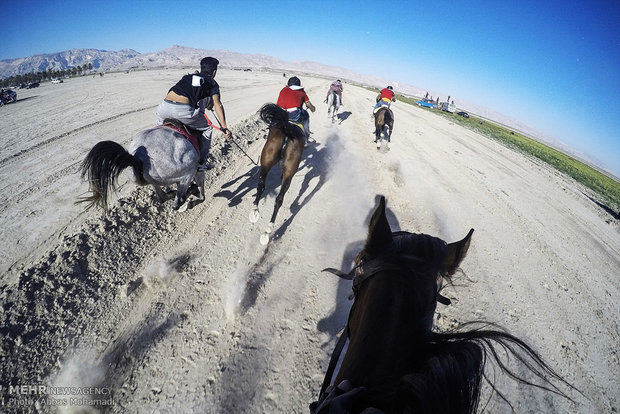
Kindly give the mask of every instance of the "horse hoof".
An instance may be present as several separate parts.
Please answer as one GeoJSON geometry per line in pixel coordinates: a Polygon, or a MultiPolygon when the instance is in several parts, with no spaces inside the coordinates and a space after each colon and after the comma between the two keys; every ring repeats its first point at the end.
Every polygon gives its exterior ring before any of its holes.
{"type": "Polygon", "coordinates": [[[249,219],[251,223],[257,223],[260,217],[260,214],[258,209],[253,209],[249,214],[249,219]]]}
{"type": "Polygon", "coordinates": [[[260,244],[264,246],[268,244],[270,239],[270,238],[268,233],[263,233],[260,237],[260,244]]]}
{"type": "Polygon", "coordinates": [[[187,211],[189,204],[187,201],[180,206],[175,209],[179,212],[183,212],[187,211]]]}

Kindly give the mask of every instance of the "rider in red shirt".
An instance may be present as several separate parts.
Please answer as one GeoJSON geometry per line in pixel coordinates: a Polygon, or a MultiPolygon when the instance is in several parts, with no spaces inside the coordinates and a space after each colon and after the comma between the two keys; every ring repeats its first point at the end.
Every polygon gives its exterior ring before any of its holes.
{"type": "Polygon", "coordinates": [[[298,77],[291,77],[288,81],[286,86],[281,90],[276,104],[287,111],[289,116],[289,120],[303,124],[304,129],[307,137],[309,137],[309,115],[307,111],[302,108],[304,103],[313,113],[316,109],[303,89],[301,82],[298,77]]]}
{"type": "Polygon", "coordinates": [[[387,105],[389,109],[390,104],[395,101],[395,94],[394,94],[392,86],[387,86],[387,87],[381,90],[376,99],[377,103],[374,108],[373,112],[377,112],[376,111],[379,107],[383,105],[387,105]]]}

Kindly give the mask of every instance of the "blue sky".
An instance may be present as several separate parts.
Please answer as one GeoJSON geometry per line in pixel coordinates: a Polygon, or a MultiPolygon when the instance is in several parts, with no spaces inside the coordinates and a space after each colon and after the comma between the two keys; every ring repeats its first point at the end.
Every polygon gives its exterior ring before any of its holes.
{"type": "Polygon", "coordinates": [[[620,177],[620,118],[615,104],[620,96],[620,1],[460,1],[448,2],[420,1],[367,2],[362,0],[291,2],[269,1],[104,1],[0,1],[3,18],[3,33],[0,45],[0,59],[10,59],[77,48],[112,50],[130,48],[142,53],[159,51],[175,44],[204,49],[224,49],[244,53],[261,53],[287,60],[309,60],[342,67],[431,90],[486,107],[517,119],[565,143],[620,177]]]}

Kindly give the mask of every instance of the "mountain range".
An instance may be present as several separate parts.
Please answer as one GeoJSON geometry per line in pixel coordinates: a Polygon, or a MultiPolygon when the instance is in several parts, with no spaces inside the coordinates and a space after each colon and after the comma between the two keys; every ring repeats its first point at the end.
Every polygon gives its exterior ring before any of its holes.
{"type": "MultiPolygon", "coordinates": [[[[437,92],[372,75],[364,75],[349,69],[308,61],[297,61],[291,62],[263,54],[246,54],[224,50],[205,50],[176,45],[160,51],[142,54],[129,48],[117,51],[109,51],[93,49],[73,49],[61,52],[35,55],[28,57],[6,60],[0,60],[0,78],[35,72],[68,69],[90,63],[95,71],[106,71],[163,68],[186,68],[196,69],[201,58],[205,56],[216,56],[222,68],[243,68],[279,70],[300,74],[312,74],[345,81],[350,81],[373,87],[383,87],[391,83],[399,93],[416,97],[422,97],[428,92],[432,97],[441,96],[445,98],[449,94],[444,91],[441,95],[437,92]]],[[[479,105],[468,102],[460,101],[456,98],[456,103],[458,108],[504,125],[559,149],[585,159],[590,158],[582,154],[576,154],[574,150],[555,138],[544,134],[528,125],[520,121],[479,105]]]]}
{"type": "Polygon", "coordinates": [[[132,49],[125,49],[118,51],[108,51],[93,49],[71,49],[71,50],[55,53],[35,55],[28,57],[6,60],[0,60],[0,78],[6,78],[13,76],[46,71],[50,70],[55,71],[69,69],[91,63],[94,70],[102,71],[111,70],[116,67],[141,54],[132,49]]]}

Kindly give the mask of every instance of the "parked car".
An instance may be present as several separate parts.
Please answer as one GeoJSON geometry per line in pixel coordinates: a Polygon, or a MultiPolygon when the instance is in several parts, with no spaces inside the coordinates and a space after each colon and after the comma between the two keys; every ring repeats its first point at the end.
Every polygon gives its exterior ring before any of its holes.
{"type": "Polygon", "coordinates": [[[466,112],[459,112],[456,114],[465,118],[469,118],[469,114],[466,112]]]}
{"type": "Polygon", "coordinates": [[[432,108],[437,109],[437,105],[433,103],[432,102],[432,101],[427,98],[423,98],[422,100],[416,102],[417,105],[428,108],[432,108]]]}
{"type": "Polygon", "coordinates": [[[440,105],[440,109],[445,112],[454,113],[456,110],[456,105],[453,103],[445,102],[441,102],[440,105]]]}
{"type": "Polygon", "coordinates": [[[34,83],[30,83],[27,87],[29,89],[38,87],[41,85],[37,82],[32,82],[34,83]]]}
{"type": "Polygon", "coordinates": [[[0,105],[3,105],[15,102],[17,99],[17,93],[10,89],[2,89],[0,92],[0,105]]]}
{"type": "Polygon", "coordinates": [[[52,79],[51,83],[54,84],[63,83],[63,80],[61,79],[52,79]]]}

